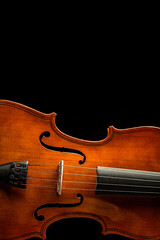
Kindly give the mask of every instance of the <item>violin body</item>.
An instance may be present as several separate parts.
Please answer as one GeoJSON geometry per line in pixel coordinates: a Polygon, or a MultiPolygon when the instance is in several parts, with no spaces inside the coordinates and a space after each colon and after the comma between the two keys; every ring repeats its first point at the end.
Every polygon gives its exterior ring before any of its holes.
{"type": "Polygon", "coordinates": [[[0,240],[9,239],[26,239],[30,237],[39,237],[45,240],[47,227],[52,223],[61,219],[76,217],[90,218],[98,221],[101,225],[103,234],[108,234],[113,233],[136,239],[160,239],[160,128],[156,127],[141,127],[119,130],[112,126],[107,129],[108,133],[105,139],[98,141],[88,141],[75,138],[62,133],[56,126],[56,113],[46,114],[42,113],[20,104],[4,100],[0,100],[0,105],[0,240]]]}

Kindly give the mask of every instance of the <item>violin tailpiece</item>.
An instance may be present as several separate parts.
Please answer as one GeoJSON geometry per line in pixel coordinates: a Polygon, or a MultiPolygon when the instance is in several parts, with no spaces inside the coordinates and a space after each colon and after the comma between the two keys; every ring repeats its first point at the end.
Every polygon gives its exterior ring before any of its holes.
{"type": "Polygon", "coordinates": [[[26,183],[28,167],[28,161],[14,161],[16,162],[12,162],[0,165],[0,181],[2,181],[12,186],[20,188],[26,188],[26,183]]]}

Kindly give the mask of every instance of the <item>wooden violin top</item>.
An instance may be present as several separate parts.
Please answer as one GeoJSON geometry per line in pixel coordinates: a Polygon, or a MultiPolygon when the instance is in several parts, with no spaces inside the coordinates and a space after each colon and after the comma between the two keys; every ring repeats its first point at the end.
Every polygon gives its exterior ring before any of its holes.
{"type": "Polygon", "coordinates": [[[76,217],[92,218],[101,224],[103,234],[115,233],[135,239],[160,239],[160,128],[146,126],[120,130],[110,126],[107,130],[108,133],[106,138],[99,141],[89,141],[75,138],[64,133],[59,130],[56,125],[56,113],[46,114],[42,113],[23,105],[13,102],[5,100],[0,100],[0,218],[0,240],[5,239],[26,239],[30,237],[39,237],[45,240],[47,227],[52,223],[61,219],[76,217]]]}

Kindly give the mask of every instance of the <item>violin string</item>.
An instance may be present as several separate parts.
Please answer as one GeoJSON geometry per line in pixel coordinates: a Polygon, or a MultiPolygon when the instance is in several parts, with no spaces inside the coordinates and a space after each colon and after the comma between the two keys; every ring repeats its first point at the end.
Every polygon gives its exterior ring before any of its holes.
{"type": "MultiPolygon", "coordinates": [[[[90,174],[74,173],[67,172],[63,172],[63,175],[73,175],[80,176],[91,177],[100,178],[119,179],[131,180],[136,181],[140,181],[155,182],[160,182],[159,180],[144,179],[136,178],[121,177],[113,176],[96,175],[90,174]]],[[[23,170],[23,172],[28,172],[43,173],[49,173],[58,174],[58,170],[57,172],[39,171],[23,170]]]]}
{"type": "MultiPolygon", "coordinates": [[[[125,184],[109,183],[100,183],[98,182],[99,185],[114,186],[131,187],[137,187],[152,188],[156,188],[160,189],[160,186],[147,186],[141,185],[125,184]]],[[[87,182],[75,181],[63,180],[63,183],[71,183],[82,184],[95,185],[98,183],[96,182],[87,182]]],[[[49,179],[35,178],[26,177],[25,179],[43,181],[59,182],[58,181],[58,180],[49,179]]]]}
{"type": "MultiPolygon", "coordinates": [[[[144,182],[145,181],[154,183],[156,182],[160,182],[160,181],[156,180],[144,179],[135,178],[131,177],[130,178],[126,177],[108,176],[98,175],[79,173],[67,172],[63,172],[64,175],[73,175],[98,178],[117,179],[123,179],[133,181],[140,181],[144,182]]],[[[139,184],[138,185],[128,184],[129,185],[125,184],[103,183],[99,183],[97,184],[109,186],[129,187],[141,187],[153,189],[159,189],[160,187],[158,186],[143,186],[139,184]]],[[[96,182],[89,182],[75,181],[63,180],[63,183],[76,184],[82,184],[95,185],[98,183],[96,182]]],[[[70,190],[95,191],[95,190],[98,191],[94,188],[76,188],[72,187],[72,188],[63,186],[63,190],[70,190]]],[[[47,171],[31,170],[27,170],[24,172],[39,173],[50,173],[58,175],[57,174],[59,173],[57,168],[57,171],[47,171]]],[[[46,167],[44,166],[51,167],[57,167],[60,165],[52,164],[29,164],[30,167],[46,167]]],[[[30,177],[26,177],[26,179],[34,180],[34,181],[38,180],[45,181],[57,182],[59,180],[51,179],[40,178],[30,177]]],[[[43,186],[35,184],[26,183],[26,185],[35,187],[46,188],[57,188],[57,186],[47,186],[43,185],[43,186]]],[[[98,168],[93,168],[77,166],[63,165],[63,167],[75,168],[96,170],[98,168]]],[[[122,190],[112,190],[114,189],[109,190],[105,189],[100,191],[117,192],[134,192],[136,193],[136,191],[131,191],[131,190],[126,191],[122,190]]],[[[109,167],[110,171],[126,171],[126,169],[122,169],[110,168],[109,167]]],[[[150,175],[158,175],[159,177],[159,173],[155,172],[155,174],[154,173],[145,171],[147,173],[150,175]]],[[[144,175],[144,171],[139,171],[138,173],[143,173],[144,175]]],[[[135,170],[127,170],[132,172],[135,170]]],[[[141,191],[137,191],[139,194],[140,192],[141,191]]],[[[145,194],[144,190],[142,193],[145,194]]]]}
{"type": "MultiPolygon", "coordinates": [[[[140,174],[144,175],[144,171],[146,176],[147,175],[149,175],[160,176],[160,172],[155,172],[147,171],[139,170],[127,169],[119,168],[105,167],[109,169],[109,171],[114,171],[112,172],[117,171],[126,172],[127,170],[128,174],[130,172],[134,172],[134,171],[138,173],[139,174],[140,174]]],[[[95,170],[98,168],[85,167],[70,165],[63,165],[63,167],[76,168],[87,169],[91,170],[95,170]]],[[[52,164],[28,164],[28,166],[48,166],[46,167],[54,166],[58,167],[60,165],[52,164]]],[[[53,171],[52,173],[54,173],[53,171]]]]}
{"type": "MultiPolygon", "coordinates": [[[[68,175],[76,175],[81,176],[94,177],[98,178],[99,177],[103,178],[116,179],[114,178],[119,179],[131,180],[135,181],[136,180],[141,181],[156,182],[160,182],[160,181],[154,180],[145,179],[129,178],[124,177],[108,176],[99,176],[91,174],[73,173],[67,172],[69,173],[64,172],[63,174],[68,175]]],[[[103,183],[99,183],[97,184],[112,186],[129,187],[143,187],[152,189],[157,188],[159,189],[160,187],[156,186],[145,186],[138,184],[140,185],[127,184],[129,185],[123,184],[103,183]]],[[[63,180],[63,183],[75,183],[82,184],[95,185],[98,183],[96,182],[87,182],[63,180]]],[[[57,180],[53,179],[36,178],[26,177],[27,179],[34,180],[39,180],[46,181],[57,182],[57,180]]],[[[95,189],[85,188],[69,188],[63,187],[63,189],[78,190],[95,191],[95,189]]],[[[33,186],[45,188],[57,188],[57,186],[44,186],[32,184],[28,184],[28,183],[25,185],[32,186],[33,186]]],[[[44,171],[29,171],[32,172],[42,172],[47,173],[44,171]]],[[[54,173],[58,174],[58,170],[57,172],[46,172],[49,173],[54,173]]],[[[111,192],[113,190],[107,190],[111,192]]],[[[130,192],[131,192],[131,190],[127,191],[130,192]]],[[[106,189],[105,190],[102,191],[106,191],[106,189]]],[[[125,190],[121,191],[124,192],[124,191],[125,190]]],[[[140,191],[137,192],[140,193],[140,191]]],[[[143,191],[142,193],[144,193],[143,191]]]]}
{"type": "MultiPolygon", "coordinates": [[[[75,191],[73,190],[80,191],[78,190],[83,191],[99,191],[103,192],[116,193],[127,193],[142,194],[140,193],[145,194],[149,194],[160,195],[160,193],[158,192],[146,191],[148,192],[143,191],[139,191],[125,190],[116,190],[104,189],[106,190],[97,189],[81,188],[74,188],[62,187],[62,190],[70,190],[75,191]]],[[[57,189],[57,187],[55,186],[45,186],[41,185],[29,184],[21,184],[24,186],[28,186],[42,188],[57,189]]]]}
{"type": "MultiPolygon", "coordinates": [[[[39,167],[43,166],[41,167],[50,166],[48,167],[52,166],[50,167],[54,166],[58,167],[60,165],[54,164],[28,164],[28,166],[41,166],[39,167]]],[[[98,168],[84,167],[72,165],[63,165],[64,167],[77,168],[88,169],[95,170],[98,168]]]]}
{"type": "MultiPolygon", "coordinates": [[[[27,179],[30,180],[45,181],[58,182],[58,180],[52,179],[47,179],[39,178],[25,177],[26,181],[27,179]]],[[[81,182],[75,181],[63,180],[63,183],[72,183],[87,184],[94,184],[95,186],[96,182],[81,182]]]]}

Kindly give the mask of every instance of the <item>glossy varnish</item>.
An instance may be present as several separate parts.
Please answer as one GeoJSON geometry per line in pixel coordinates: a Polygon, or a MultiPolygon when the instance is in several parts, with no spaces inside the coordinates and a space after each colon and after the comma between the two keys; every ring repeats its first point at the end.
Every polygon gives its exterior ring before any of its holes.
{"type": "Polygon", "coordinates": [[[1,100],[0,103],[0,165],[10,162],[21,161],[28,161],[27,183],[25,189],[16,188],[0,181],[0,239],[24,239],[35,236],[45,239],[46,230],[49,225],[54,222],[61,219],[73,217],[82,217],[95,219],[102,225],[102,234],[114,233],[137,239],[160,239],[160,197],[156,196],[98,195],[95,194],[97,178],[97,166],[106,167],[117,168],[155,172],[160,173],[160,129],[156,127],[141,127],[122,130],[116,129],[112,126],[108,128],[108,134],[106,138],[100,141],[95,142],[78,139],[67,135],[63,133],[57,128],[55,123],[56,113],[46,114],[42,113],[17,103],[1,100]],[[59,163],[64,160],[62,190],[61,194],[57,194],[57,184],[59,163]]]}

